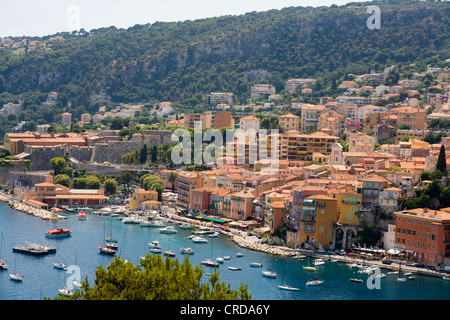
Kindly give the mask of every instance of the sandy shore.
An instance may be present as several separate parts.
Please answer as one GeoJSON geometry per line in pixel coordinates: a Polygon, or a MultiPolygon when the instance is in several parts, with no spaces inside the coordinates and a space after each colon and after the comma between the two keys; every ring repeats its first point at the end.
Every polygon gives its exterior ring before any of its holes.
{"type": "Polygon", "coordinates": [[[3,202],[8,203],[11,208],[18,211],[37,217],[44,220],[58,220],[67,219],[64,217],[56,214],[56,215],[49,211],[43,209],[39,209],[25,203],[26,202],[16,200],[12,197],[3,193],[0,193],[0,201],[3,202]]]}

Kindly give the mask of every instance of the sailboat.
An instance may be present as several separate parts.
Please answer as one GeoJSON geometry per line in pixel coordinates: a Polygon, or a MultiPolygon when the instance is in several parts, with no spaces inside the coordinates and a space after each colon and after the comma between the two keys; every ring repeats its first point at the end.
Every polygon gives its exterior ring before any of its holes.
{"type": "Polygon", "coordinates": [[[315,273],[315,277],[307,282],[306,285],[309,286],[315,286],[323,284],[324,280],[320,279],[317,277],[317,273],[315,273]]]}
{"type": "MultiPolygon", "coordinates": [[[[62,288],[64,289],[58,289],[58,291],[59,291],[61,295],[68,297],[69,297],[74,294],[73,293],[71,290],[66,287],[62,288]]],[[[64,274],[64,283],[66,283],[66,274],[64,274]]]]}
{"type": "MultiPolygon", "coordinates": [[[[100,253],[108,255],[114,255],[116,254],[116,250],[113,249],[108,247],[106,244],[106,240],[105,240],[104,245],[99,247],[100,253]]],[[[105,239],[105,223],[104,226],[104,233],[103,238],[105,239]]]]}
{"type": "MultiPolygon", "coordinates": [[[[177,255],[173,252],[169,250],[167,250],[163,252],[165,256],[174,257],[177,255]]],[[[168,238],[168,249],[169,247],[170,237],[166,237],[168,238]]]]}
{"type": "Polygon", "coordinates": [[[16,270],[16,262],[17,258],[15,258],[14,273],[10,274],[10,276],[11,280],[18,281],[23,281],[23,276],[19,275],[21,274],[16,273],[15,268],[16,270]]]}
{"type": "Polygon", "coordinates": [[[7,270],[8,268],[8,264],[1,258],[2,252],[3,235],[3,231],[1,235],[0,248],[0,270],[7,270]]]}
{"type": "Polygon", "coordinates": [[[59,244],[58,246],[58,262],[56,263],[54,263],[54,268],[59,269],[66,269],[66,264],[64,264],[60,262],[59,249],[59,244]]]}
{"type": "MultiPolygon", "coordinates": [[[[219,265],[219,263],[215,261],[211,260],[213,259],[211,258],[209,259],[208,259],[201,261],[201,264],[214,267],[218,267],[219,265]]],[[[210,255],[212,256],[212,241],[211,244],[211,251],[210,255]]]]}
{"type": "Polygon", "coordinates": [[[298,291],[299,289],[300,288],[296,288],[288,285],[283,282],[285,282],[286,270],[285,271],[285,272],[283,276],[283,278],[280,285],[278,285],[278,288],[283,290],[292,291],[298,291]]]}

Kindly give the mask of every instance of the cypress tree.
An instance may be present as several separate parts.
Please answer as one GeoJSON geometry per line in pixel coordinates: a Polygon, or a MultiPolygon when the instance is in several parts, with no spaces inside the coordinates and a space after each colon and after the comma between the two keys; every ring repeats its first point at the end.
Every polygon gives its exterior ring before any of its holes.
{"type": "Polygon", "coordinates": [[[446,158],[445,149],[444,145],[441,145],[441,147],[437,162],[436,169],[437,170],[438,170],[445,174],[447,172],[446,167],[446,158]]]}

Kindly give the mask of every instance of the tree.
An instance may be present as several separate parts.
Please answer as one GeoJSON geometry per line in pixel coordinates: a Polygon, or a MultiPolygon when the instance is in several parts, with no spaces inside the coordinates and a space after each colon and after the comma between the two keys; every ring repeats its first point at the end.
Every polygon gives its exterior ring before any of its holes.
{"type": "Polygon", "coordinates": [[[151,159],[152,163],[158,162],[157,161],[157,155],[158,153],[157,146],[153,146],[152,148],[151,155],[151,159]]]}
{"type": "Polygon", "coordinates": [[[141,148],[140,155],[140,162],[141,164],[145,164],[147,161],[147,146],[146,144],[141,148]]]}
{"type": "Polygon", "coordinates": [[[59,184],[68,187],[70,187],[71,180],[69,176],[65,174],[59,174],[54,178],[54,182],[55,184],[59,184]]]}
{"type": "Polygon", "coordinates": [[[58,175],[62,173],[62,171],[66,164],[66,160],[64,158],[60,157],[55,157],[50,160],[50,163],[53,169],[54,173],[54,175],[58,175]]]}
{"type": "Polygon", "coordinates": [[[116,193],[117,189],[117,181],[111,178],[104,181],[104,187],[106,195],[113,195],[116,193]]]}
{"type": "Polygon", "coordinates": [[[168,176],[168,182],[172,184],[172,192],[175,192],[175,183],[177,180],[177,174],[173,173],[175,172],[170,172],[168,176]]]}
{"type": "Polygon", "coordinates": [[[101,182],[96,176],[92,175],[91,175],[86,178],[86,188],[89,189],[100,189],[101,183],[101,182]]]}
{"type": "Polygon", "coordinates": [[[445,174],[447,172],[446,167],[446,158],[445,149],[444,145],[441,145],[440,151],[437,162],[436,169],[445,174]]]}
{"type": "Polygon", "coordinates": [[[204,270],[197,266],[192,266],[189,261],[189,257],[185,258],[184,262],[180,264],[179,260],[166,257],[164,261],[161,256],[147,254],[144,259],[140,259],[139,266],[128,261],[122,260],[117,255],[105,270],[101,265],[95,271],[95,279],[93,287],[89,283],[86,277],[82,284],[83,290],[76,291],[71,297],[57,296],[54,300],[174,300],[250,300],[251,296],[248,291],[248,287],[243,281],[237,290],[232,289],[230,284],[219,282],[219,274],[215,271],[205,282],[203,278],[204,270]]]}
{"type": "Polygon", "coordinates": [[[74,189],[86,189],[87,185],[87,179],[85,178],[74,178],[72,184],[74,189]]]}
{"type": "Polygon", "coordinates": [[[355,243],[365,244],[369,246],[375,246],[382,236],[382,232],[377,224],[368,223],[364,223],[363,230],[359,232],[357,237],[356,237],[352,240],[354,244],[355,243]]]}

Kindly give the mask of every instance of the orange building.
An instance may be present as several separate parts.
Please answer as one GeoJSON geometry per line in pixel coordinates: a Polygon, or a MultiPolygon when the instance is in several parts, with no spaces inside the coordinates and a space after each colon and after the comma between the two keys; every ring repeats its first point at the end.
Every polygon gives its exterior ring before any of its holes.
{"type": "Polygon", "coordinates": [[[214,127],[218,129],[223,128],[234,128],[234,120],[232,116],[231,112],[225,111],[214,115],[214,127]]]}
{"type": "Polygon", "coordinates": [[[396,248],[403,249],[408,255],[413,256],[415,260],[420,261],[426,264],[435,265],[442,263],[446,259],[450,259],[450,208],[438,210],[432,210],[425,208],[414,209],[395,212],[395,244],[396,248]]]}
{"type": "Polygon", "coordinates": [[[104,194],[102,190],[86,190],[70,189],[62,185],[46,182],[44,183],[36,184],[34,188],[27,194],[27,200],[32,200],[47,204],[50,206],[66,205],[73,206],[99,206],[105,203],[108,198],[104,194]]]}

